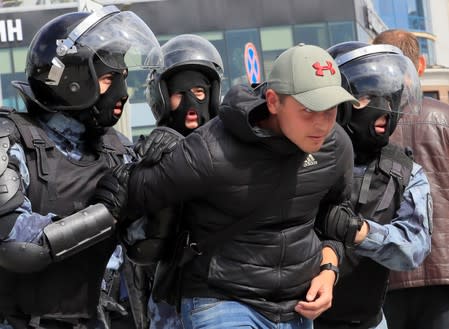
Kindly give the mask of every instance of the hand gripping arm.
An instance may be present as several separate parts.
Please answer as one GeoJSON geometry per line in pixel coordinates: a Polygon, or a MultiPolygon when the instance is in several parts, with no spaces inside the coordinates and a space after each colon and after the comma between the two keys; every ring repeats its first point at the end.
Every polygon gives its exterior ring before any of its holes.
{"type": "Polygon", "coordinates": [[[141,136],[137,142],[134,148],[135,152],[142,158],[141,162],[147,166],[150,166],[154,164],[159,162],[164,154],[172,151],[174,147],[183,137],[180,133],[170,128],[166,127],[156,127],[151,133],[151,134],[145,137],[141,136]]]}
{"type": "Polygon", "coordinates": [[[321,208],[318,214],[315,225],[315,229],[322,235],[331,239],[343,242],[347,246],[354,246],[357,233],[360,231],[363,225],[364,221],[361,217],[355,214],[348,204],[340,204],[338,205],[331,205],[321,208]]]}

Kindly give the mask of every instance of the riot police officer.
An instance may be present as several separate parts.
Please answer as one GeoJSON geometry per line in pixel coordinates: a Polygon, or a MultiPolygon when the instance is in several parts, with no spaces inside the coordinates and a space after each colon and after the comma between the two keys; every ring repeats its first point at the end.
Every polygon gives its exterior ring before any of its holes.
{"type": "MultiPolygon", "coordinates": [[[[192,34],[181,34],[167,41],[161,48],[164,58],[164,70],[153,70],[148,77],[148,83],[146,91],[147,101],[157,122],[158,126],[172,129],[179,133],[179,138],[187,135],[216,116],[220,98],[220,89],[223,72],[223,64],[221,56],[213,44],[203,37],[192,34]]],[[[176,234],[177,217],[183,216],[177,209],[165,209],[152,216],[152,220],[145,223],[146,240],[128,242],[134,245],[128,248],[128,254],[132,261],[141,264],[153,264],[153,272],[155,263],[160,260],[167,260],[176,234]]],[[[151,298],[148,303],[150,319],[150,328],[183,328],[180,320],[173,307],[166,303],[157,303],[151,298]]],[[[159,156],[156,149],[162,150],[166,145],[176,141],[176,137],[169,133],[165,134],[163,129],[161,135],[156,139],[154,135],[150,137],[141,137],[134,148],[141,157],[148,153],[144,161],[158,161],[159,156]]],[[[156,300],[165,298],[162,296],[156,296],[156,300]]]]}
{"type": "Polygon", "coordinates": [[[334,289],[333,306],[315,321],[315,327],[319,329],[335,328],[380,329],[388,328],[381,310],[388,282],[389,270],[409,270],[418,266],[430,251],[430,235],[431,203],[429,184],[421,166],[415,163],[404,149],[388,141],[403,113],[418,113],[421,105],[421,90],[418,76],[412,63],[398,48],[388,45],[369,45],[362,42],[346,42],[333,46],[328,50],[339,66],[344,87],[359,100],[359,105],[340,104],[337,121],[341,124],[352,140],[355,159],[352,194],[350,204],[330,207],[320,215],[319,228],[326,236],[346,242],[346,257],[340,268],[340,281],[334,289]]]}
{"type": "Polygon", "coordinates": [[[117,243],[113,234],[120,221],[118,214],[110,214],[102,204],[95,204],[94,188],[102,173],[115,165],[132,160],[133,152],[123,137],[111,127],[119,120],[128,97],[126,79],[129,69],[162,66],[162,59],[159,44],[149,27],[135,13],[119,10],[114,6],[108,6],[92,13],[76,12],[62,15],[45,24],[35,35],[29,47],[26,64],[27,82],[14,82],[27,107],[27,114],[5,109],[1,110],[0,131],[2,148],[0,179],[3,192],[0,203],[0,313],[14,329],[37,328],[94,328],[101,327],[97,320],[97,306],[99,301],[100,285],[107,261],[117,243]]]}

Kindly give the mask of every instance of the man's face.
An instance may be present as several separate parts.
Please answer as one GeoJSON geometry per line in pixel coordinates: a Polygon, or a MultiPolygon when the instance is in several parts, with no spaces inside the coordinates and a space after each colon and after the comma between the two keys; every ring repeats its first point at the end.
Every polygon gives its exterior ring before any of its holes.
{"type": "Polygon", "coordinates": [[[276,115],[280,132],[305,152],[310,153],[316,152],[320,149],[328,135],[336,123],[337,108],[336,107],[320,112],[315,112],[308,109],[297,101],[291,96],[287,96],[281,101],[275,102],[274,114],[276,115]]]}
{"type": "MultiPolygon", "coordinates": [[[[100,94],[101,95],[105,94],[114,82],[114,77],[115,75],[119,75],[119,73],[115,72],[111,72],[102,75],[98,79],[100,94]]],[[[112,115],[117,118],[117,120],[120,118],[123,111],[123,108],[128,98],[128,97],[124,95],[120,97],[117,97],[114,101],[113,109],[111,108],[112,112],[112,115]]],[[[127,71],[125,69],[122,74],[124,79],[126,79],[127,75],[127,71]]]]}
{"type": "MultiPolygon", "coordinates": [[[[198,113],[193,107],[192,109],[188,109],[185,115],[185,127],[189,129],[197,129],[200,125],[200,119],[198,113]]],[[[171,111],[177,111],[181,103],[183,97],[183,93],[177,92],[170,95],[170,101],[171,111]]],[[[206,90],[202,87],[194,87],[190,89],[190,91],[198,101],[204,101],[206,97],[206,90]]]]}
{"type": "Polygon", "coordinates": [[[169,77],[166,81],[168,93],[170,96],[169,100],[171,111],[168,119],[167,126],[186,136],[205,123],[210,120],[210,112],[209,108],[210,102],[210,82],[207,76],[199,71],[187,70],[182,70],[169,77]]]}

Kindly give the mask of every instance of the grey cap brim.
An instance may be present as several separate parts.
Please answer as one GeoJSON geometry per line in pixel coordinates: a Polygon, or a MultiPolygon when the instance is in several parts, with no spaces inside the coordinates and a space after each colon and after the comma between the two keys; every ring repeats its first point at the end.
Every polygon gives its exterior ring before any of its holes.
{"type": "Polygon", "coordinates": [[[339,86],[328,86],[297,94],[292,96],[299,102],[307,108],[312,111],[319,112],[327,110],[336,106],[341,103],[349,101],[355,105],[359,105],[359,102],[348,92],[343,88],[339,86]]]}

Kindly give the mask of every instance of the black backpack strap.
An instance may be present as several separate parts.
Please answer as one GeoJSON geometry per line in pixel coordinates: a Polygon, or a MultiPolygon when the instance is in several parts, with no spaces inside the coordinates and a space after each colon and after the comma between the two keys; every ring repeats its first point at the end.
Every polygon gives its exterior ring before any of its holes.
{"type": "Polygon", "coordinates": [[[55,151],[55,144],[48,136],[30,116],[24,113],[11,113],[9,117],[13,120],[17,127],[22,138],[23,144],[24,147],[29,150],[34,150],[34,156],[32,156],[33,152],[25,152],[27,159],[27,165],[30,167],[35,166],[38,178],[46,183],[50,199],[56,198],[56,186],[54,185],[53,172],[49,167],[49,157],[51,157],[51,153],[55,151]]]}
{"type": "Polygon", "coordinates": [[[368,200],[370,192],[371,181],[372,181],[376,169],[376,165],[373,161],[368,167],[363,178],[359,194],[357,189],[353,189],[352,193],[356,194],[358,193],[358,200],[356,204],[366,204],[368,200]]]}
{"type": "Polygon", "coordinates": [[[378,168],[385,174],[390,177],[390,178],[383,196],[377,207],[376,211],[381,211],[387,208],[393,199],[395,195],[397,196],[396,201],[399,205],[402,199],[403,193],[409,182],[413,165],[413,161],[407,153],[407,150],[395,145],[390,144],[382,149],[381,155],[378,164],[378,168]],[[395,189],[400,189],[397,193],[395,189]]]}

